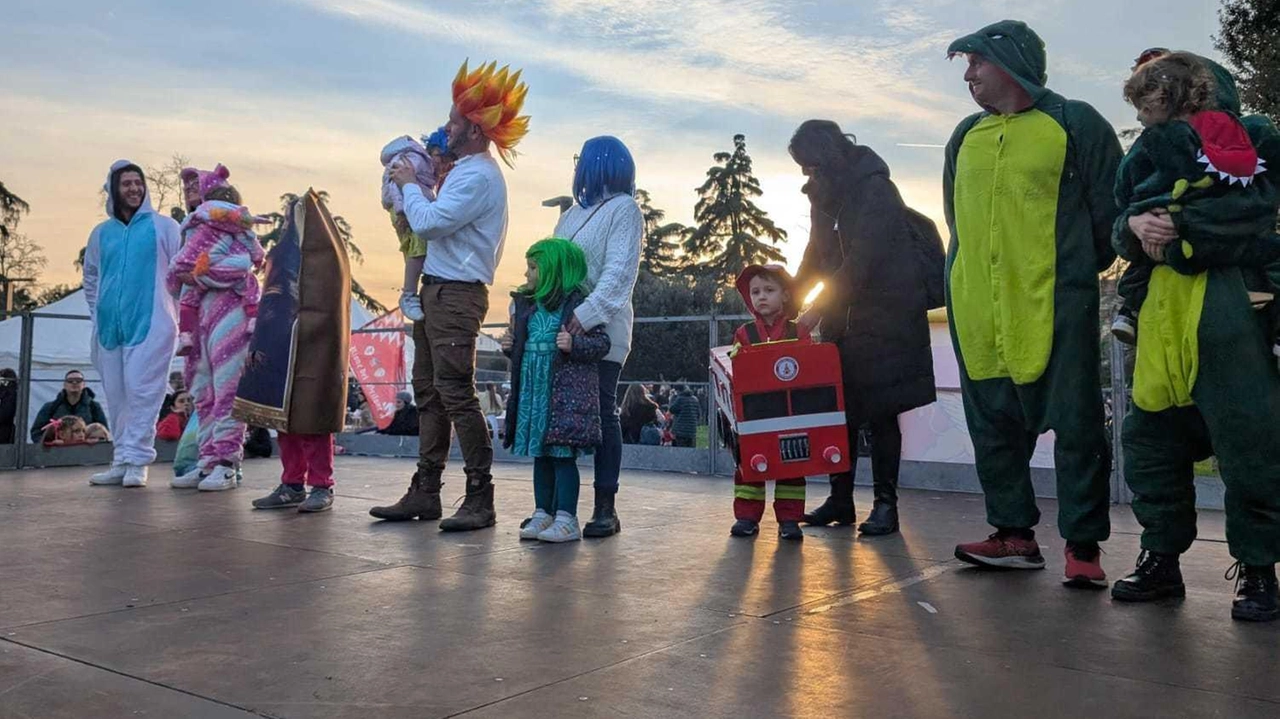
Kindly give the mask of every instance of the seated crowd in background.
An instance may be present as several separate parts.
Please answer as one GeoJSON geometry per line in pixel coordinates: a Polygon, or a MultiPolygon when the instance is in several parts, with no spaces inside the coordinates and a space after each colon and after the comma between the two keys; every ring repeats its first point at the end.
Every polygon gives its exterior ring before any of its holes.
{"type": "Polygon", "coordinates": [[[31,442],[41,443],[45,440],[46,430],[53,421],[71,416],[78,417],[86,427],[93,425],[101,425],[104,430],[109,429],[108,420],[100,404],[95,400],[93,391],[86,386],[83,374],[77,370],[70,370],[64,377],[63,388],[56,397],[41,408],[30,430],[31,442]]]}
{"type": "Polygon", "coordinates": [[[156,436],[158,440],[173,441],[180,440],[193,412],[193,402],[191,394],[184,390],[176,390],[170,398],[165,401],[169,404],[167,413],[162,413],[161,418],[158,423],[156,436]]]}

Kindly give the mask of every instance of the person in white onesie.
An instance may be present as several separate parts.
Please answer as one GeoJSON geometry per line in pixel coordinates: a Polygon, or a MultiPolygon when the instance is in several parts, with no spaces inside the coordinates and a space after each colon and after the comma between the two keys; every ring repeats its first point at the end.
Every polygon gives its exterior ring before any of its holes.
{"type": "Polygon", "coordinates": [[[115,433],[112,468],[90,478],[91,485],[146,486],[148,466],[155,460],[155,427],[167,388],[168,370],[175,351],[177,330],[177,301],[166,291],[165,278],[172,257],[178,252],[181,243],[178,224],[153,210],[143,172],[137,165],[121,159],[112,165],[105,186],[107,219],[94,228],[89,237],[84,260],[83,287],[92,322],[91,358],[101,378],[110,424],[115,433]]]}

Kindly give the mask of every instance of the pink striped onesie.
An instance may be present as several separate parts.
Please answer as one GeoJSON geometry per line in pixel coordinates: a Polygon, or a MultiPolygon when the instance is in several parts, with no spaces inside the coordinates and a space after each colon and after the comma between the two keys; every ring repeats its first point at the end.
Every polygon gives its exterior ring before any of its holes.
{"type": "Polygon", "coordinates": [[[246,208],[220,201],[207,201],[188,217],[182,229],[186,242],[172,262],[167,279],[168,289],[175,294],[181,292],[185,311],[195,310],[197,321],[193,330],[193,345],[186,361],[186,376],[199,418],[199,468],[205,473],[218,464],[238,466],[243,457],[244,424],[230,417],[239,380],[244,370],[260,288],[253,271],[263,265],[264,251],[251,228],[257,219],[246,208]]]}

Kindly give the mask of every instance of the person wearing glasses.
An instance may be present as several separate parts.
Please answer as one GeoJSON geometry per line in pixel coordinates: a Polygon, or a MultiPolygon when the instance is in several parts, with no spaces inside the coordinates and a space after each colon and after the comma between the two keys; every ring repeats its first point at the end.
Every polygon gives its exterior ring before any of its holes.
{"type": "Polygon", "coordinates": [[[42,441],[44,427],[54,420],[69,416],[77,416],[84,420],[86,425],[97,423],[108,427],[108,419],[100,404],[96,401],[94,392],[86,386],[83,374],[77,370],[71,370],[65,374],[63,388],[53,400],[45,404],[40,410],[30,431],[31,441],[37,443],[42,441]]]}

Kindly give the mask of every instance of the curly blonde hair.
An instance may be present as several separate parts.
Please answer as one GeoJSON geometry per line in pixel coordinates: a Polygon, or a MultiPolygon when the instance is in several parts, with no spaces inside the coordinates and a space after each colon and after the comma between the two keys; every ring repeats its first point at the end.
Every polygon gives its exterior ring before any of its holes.
{"type": "Polygon", "coordinates": [[[1169,118],[1215,109],[1216,82],[1207,66],[1195,55],[1184,52],[1175,52],[1158,57],[1140,65],[1124,86],[1124,99],[1138,109],[1147,108],[1159,110],[1169,118]]]}

